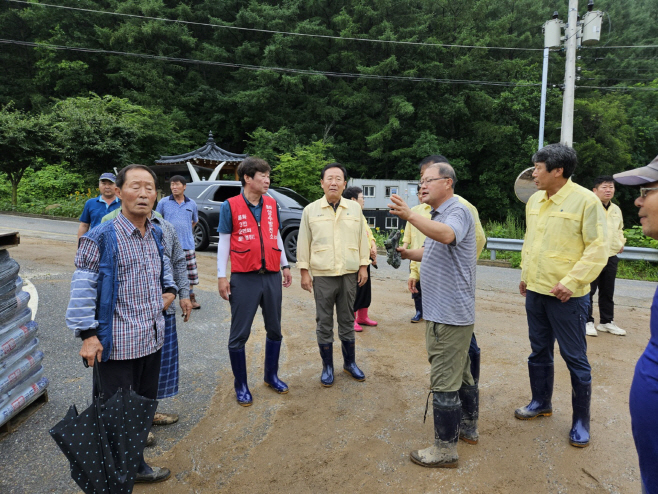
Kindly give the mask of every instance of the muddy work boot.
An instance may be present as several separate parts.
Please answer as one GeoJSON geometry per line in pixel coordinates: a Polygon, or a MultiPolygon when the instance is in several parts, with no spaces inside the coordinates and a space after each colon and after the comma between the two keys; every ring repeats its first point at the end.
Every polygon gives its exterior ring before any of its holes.
{"type": "Polygon", "coordinates": [[[401,264],[401,258],[400,254],[396,249],[399,245],[400,235],[400,231],[396,230],[390,233],[388,238],[384,243],[387,253],[387,263],[397,270],[401,264]]]}
{"type": "Polygon", "coordinates": [[[412,451],[410,455],[411,461],[421,466],[433,468],[456,468],[458,464],[457,444],[459,437],[459,430],[462,411],[458,391],[452,392],[435,392],[433,398],[433,407],[435,440],[433,445],[425,449],[412,451]]]}

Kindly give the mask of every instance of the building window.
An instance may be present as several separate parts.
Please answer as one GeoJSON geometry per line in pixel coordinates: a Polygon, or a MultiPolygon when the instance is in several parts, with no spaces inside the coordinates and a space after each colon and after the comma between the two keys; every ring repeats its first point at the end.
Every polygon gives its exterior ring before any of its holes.
{"type": "Polygon", "coordinates": [[[386,217],[385,228],[388,229],[398,229],[398,217],[386,217]]]}
{"type": "Polygon", "coordinates": [[[386,197],[390,197],[393,194],[398,194],[398,187],[396,186],[386,186],[385,189],[386,194],[385,192],[386,197]]]}
{"type": "Polygon", "coordinates": [[[371,186],[367,185],[363,187],[363,194],[364,198],[371,197],[375,197],[375,186],[371,186]]]}
{"type": "Polygon", "coordinates": [[[376,226],[376,218],[374,217],[366,217],[368,225],[371,228],[375,228],[376,226]]]}

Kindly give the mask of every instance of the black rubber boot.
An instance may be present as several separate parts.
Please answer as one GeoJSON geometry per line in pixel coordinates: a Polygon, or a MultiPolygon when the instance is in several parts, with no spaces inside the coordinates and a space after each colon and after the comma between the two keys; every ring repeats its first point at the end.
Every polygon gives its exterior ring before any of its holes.
{"type": "Polygon", "coordinates": [[[264,372],[264,380],[265,384],[273,388],[277,393],[284,394],[288,393],[288,386],[278,378],[278,367],[281,345],[281,341],[274,341],[266,337],[264,372]]]}
{"type": "Polygon", "coordinates": [[[470,444],[476,445],[479,439],[478,428],[479,406],[479,390],[477,384],[473,386],[462,386],[459,391],[459,396],[461,403],[461,418],[459,434],[460,439],[470,444]]]}
{"type": "Polygon", "coordinates": [[[326,387],[330,387],[333,385],[334,381],[333,354],[333,343],[321,344],[319,342],[319,347],[320,353],[323,363],[323,368],[321,376],[321,382],[322,386],[326,387]]]}
{"type": "Polygon", "coordinates": [[[238,403],[243,406],[252,406],[253,399],[248,387],[247,380],[246,355],[244,348],[241,349],[237,350],[229,349],[230,361],[234,376],[234,386],[238,403]]]}
{"type": "Polygon", "coordinates": [[[433,401],[435,441],[433,445],[425,449],[412,451],[410,457],[413,462],[424,467],[443,468],[456,468],[458,464],[457,444],[459,437],[459,430],[462,411],[458,391],[453,392],[434,392],[433,401]]]}
{"type": "Polygon", "coordinates": [[[343,367],[344,371],[352,376],[355,380],[360,381],[365,381],[365,376],[363,372],[359,369],[355,362],[355,341],[345,341],[341,340],[342,344],[342,351],[344,359],[344,363],[343,367]]]}
{"type": "Polygon", "coordinates": [[[536,364],[528,363],[529,375],[531,388],[532,398],[531,402],[526,406],[515,410],[515,418],[525,420],[533,419],[539,416],[552,416],[552,396],[554,380],[554,368],[553,364],[536,364]]]}
{"type": "Polygon", "coordinates": [[[480,376],[480,351],[478,350],[477,352],[473,352],[469,351],[470,363],[470,367],[471,373],[476,385],[478,385],[480,376]]]}
{"type": "Polygon", "coordinates": [[[572,428],[570,432],[570,445],[577,447],[585,447],[589,445],[590,439],[590,422],[591,384],[591,380],[586,383],[580,381],[573,375],[571,376],[572,386],[572,405],[573,409],[572,422],[572,428]]]}

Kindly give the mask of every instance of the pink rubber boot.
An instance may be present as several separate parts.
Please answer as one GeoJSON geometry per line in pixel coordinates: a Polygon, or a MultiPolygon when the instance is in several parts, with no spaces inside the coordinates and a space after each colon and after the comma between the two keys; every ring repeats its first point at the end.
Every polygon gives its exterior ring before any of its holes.
{"type": "Polygon", "coordinates": [[[354,315],[355,315],[354,324],[354,331],[358,332],[362,332],[363,328],[361,327],[357,321],[357,316],[358,312],[355,312],[354,315]]]}
{"type": "Polygon", "coordinates": [[[364,308],[358,310],[356,314],[355,323],[367,326],[377,326],[377,322],[368,318],[368,308],[364,308]]]}

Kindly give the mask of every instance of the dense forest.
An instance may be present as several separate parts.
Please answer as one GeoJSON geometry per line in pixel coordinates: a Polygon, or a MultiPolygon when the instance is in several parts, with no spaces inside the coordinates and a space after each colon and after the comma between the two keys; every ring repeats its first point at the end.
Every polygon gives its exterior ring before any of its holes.
{"type": "MultiPolygon", "coordinates": [[[[273,178],[280,181],[290,157],[307,155],[338,160],[356,177],[413,179],[417,161],[428,154],[445,154],[455,166],[459,180],[458,191],[474,203],[484,219],[502,219],[510,212],[521,215],[523,205],[513,197],[512,185],[519,172],[528,166],[538,143],[543,38],[541,26],[556,10],[566,22],[568,0],[301,0],[240,2],[228,0],[57,0],[51,3],[4,0],[0,5],[0,170],[14,180],[21,178],[24,169],[62,162],[85,177],[133,162],[151,163],[161,155],[183,153],[201,146],[211,130],[218,144],[229,151],[261,154],[279,167],[273,178]]],[[[654,0],[596,0],[595,8],[606,12],[600,44],[579,50],[574,139],[580,163],[574,180],[588,187],[595,176],[646,164],[658,154],[658,3],[654,0]]],[[[560,140],[564,52],[556,49],[550,55],[545,143],[560,140]]],[[[619,198],[629,223],[633,222],[632,192],[620,187],[619,198]]]]}

